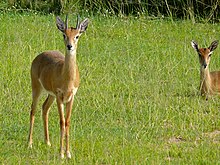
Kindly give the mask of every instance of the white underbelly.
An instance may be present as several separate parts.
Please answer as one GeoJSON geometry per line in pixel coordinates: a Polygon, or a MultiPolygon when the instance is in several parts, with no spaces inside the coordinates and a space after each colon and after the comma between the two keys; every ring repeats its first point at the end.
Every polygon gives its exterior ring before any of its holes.
{"type": "Polygon", "coordinates": [[[50,95],[54,96],[55,97],[62,96],[63,94],[63,102],[65,103],[69,102],[72,98],[73,97],[76,95],[78,88],[73,87],[73,89],[69,91],[67,91],[67,93],[71,93],[71,94],[66,96],[66,91],[64,91],[61,89],[60,88],[56,89],[56,93],[53,92],[45,89],[40,79],[39,80],[39,81],[44,91],[50,95]]]}
{"type": "Polygon", "coordinates": [[[41,86],[46,93],[48,93],[48,94],[56,97],[56,94],[51,91],[45,89],[40,79],[38,79],[41,85],[41,86]]]}

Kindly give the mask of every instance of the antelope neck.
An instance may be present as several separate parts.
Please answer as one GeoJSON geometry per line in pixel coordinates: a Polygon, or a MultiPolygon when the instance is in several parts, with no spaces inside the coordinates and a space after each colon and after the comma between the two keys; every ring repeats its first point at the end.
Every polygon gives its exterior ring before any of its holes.
{"type": "Polygon", "coordinates": [[[200,75],[201,85],[205,85],[206,87],[210,87],[211,81],[209,70],[208,68],[204,69],[201,68],[200,71],[200,75]]]}
{"type": "Polygon", "coordinates": [[[76,51],[74,50],[70,52],[66,52],[65,59],[65,61],[63,69],[63,74],[66,80],[75,80],[76,74],[76,51]]]}

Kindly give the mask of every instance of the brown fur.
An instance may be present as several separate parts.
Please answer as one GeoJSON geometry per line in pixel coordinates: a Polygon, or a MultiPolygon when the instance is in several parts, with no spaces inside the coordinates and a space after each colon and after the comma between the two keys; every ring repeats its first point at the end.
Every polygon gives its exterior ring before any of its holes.
{"type": "Polygon", "coordinates": [[[217,71],[209,72],[209,66],[208,68],[210,61],[212,52],[217,48],[218,42],[216,41],[212,42],[210,46],[207,48],[198,48],[198,46],[196,42],[192,41],[192,45],[194,49],[198,52],[199,56],[200,68],[200,87],[201,95],[204,95],[208,100],[208,96],[214,94],[219,94],[220,92],[220,71],[217,71]]]}
{"type": "Polygon", "coordinates": [[[58,29],[62,32],[65,37],[64,40],[66,48],[66,54],[65,56],[58,51],[50,51],[44,52],[40,54],[33,60],[31,68],[32,100],[30,119],[29,144],[30,147],[32,147],[32,136],[33,132],[34,116],[36,109],[37,103],[42,92],[44,89],[48,94],[48,96],[44,103],[42,107],[43,111],[42,115],[44,123],[45,140],[48,145],[50,145],[49,135],[48,128],[48,119],[49,109],[54,100],[56,99],[57,103],[60,120],[60,129],[61,133],[60,142],[60,150],[61,158],[65,157],[64,156],[64,136],[66,139],[66,153],[68,158],[72,158],[69,149],[69,134],[70,120],[72,108],[74,97],[79,86],[79,80],[80,82],[78,67],[76,61],[76,53],[78,37],[85,31],[88,25],[88,20],[86,19],[79,24],[79,21],[77,24],[77,28],[67,28],[67,18],[66,20],[66,24],[57,16],[57,25],[58,29]],[[66,117],[64,114],[64,104],[66,104],[66,117]]]}

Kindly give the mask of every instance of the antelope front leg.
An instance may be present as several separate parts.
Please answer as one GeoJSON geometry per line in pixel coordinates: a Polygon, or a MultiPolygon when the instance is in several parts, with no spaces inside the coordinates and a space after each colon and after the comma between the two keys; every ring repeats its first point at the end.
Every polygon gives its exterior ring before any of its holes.
{"type": "Polygon", "coordinates": [[[73,95],[72,98],[66,105],[66,124],[65,122],[66,129],[65,127],[66,131],[66,150],[67,158],[71,159],[69,158],[71,158],[71,154],[69,148],[69,135],[70,121],[71,116],[72,108],[74,97],[73,95]]]}
{"type": "Polygon", "coordinates": [[[64,147],[64,142],[65,128],[65,124],[64,109],[64,105],[62,101],[58,98],[57,97],[57,102],[58,110],[60,118],[60,155],[62,160],[64,157],[64,149],[63,145],[64,147]]]}

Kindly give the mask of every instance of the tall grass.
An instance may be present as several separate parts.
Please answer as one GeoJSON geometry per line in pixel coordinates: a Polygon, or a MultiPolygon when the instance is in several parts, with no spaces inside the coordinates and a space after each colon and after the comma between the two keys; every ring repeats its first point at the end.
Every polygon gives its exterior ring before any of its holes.
{"type": "Polygon", "coordinates": [[[47,0],[49,1],[39,0],[30,1],[22,0],[4,0],[0,2],[0,10],[12,9],[16,9],[21,11],[26,10],[31,10],[40,11],[44,13],[54,13],[56,14],[72,12],[79,12],[83,13],[87,12],[91,14],[96,14],[121,15],[134,15],[138,16],[141,14],[152,16],[160,17],[162,16],[176,18],[188,18],[193,20],[200,18],[206,19],[209,21],[219,21],[219,17],[218,13],[220,8],[218,0],[183,0],[174,1],[172,0],[109,0],[70,0],[72,1],[64,0],[47,0]]]}
{"type": "MultiPolygon", "coordinates": [[[[46,96],[43,96],[36,115],[34,130],[34,139],[33,149],[27,149],[27,140],[29,125],[29,114],[31,101],[30,70],[31,62],[38,53],[46,50],[57,49],[64,53],[64,46],[62,36],[55,26],[55,19],[53,15],[41,15],[29,13],[18,14],[0,13],[1,22],[0,53],[0,68],[1,72],[0,85],[2,92],[0,96],[0,134],[0,160],[1,164],[55,164],[59,163],[76,164],[212,164],[218,164],[220,159],[220,136],[219,132],[220,124],[219,97],[213,96],[208,102],[200,97],[198,89],[199,81],[199,67],[197,55],[191,47],[190,42],[193,38],[202,46],[207,46],[220,35],[220,27],[216,24],[193,24],[188,21],[181,21],[173,22],[161,19],[149,20],[144,17],[137,19],[133,17],[122,18],[112,17],[91,16],[88,30],[80,39],[77,54],[78,63],[81,76],[81,83],[74,103],[71,127],[71,148],[73,159],[60,161],[59,156],[59,120],[56,104],[51,107],[49,122],[49,128],[52,145],[49,149],[44,142],[43,125],[40,108],[46,96]]],[[[210,70],[220,69],[219,52],[219,47],[212,57],[210,70]]],[[[71,15],[69,24],[75,25],[76,15],[71,15]]]]}

